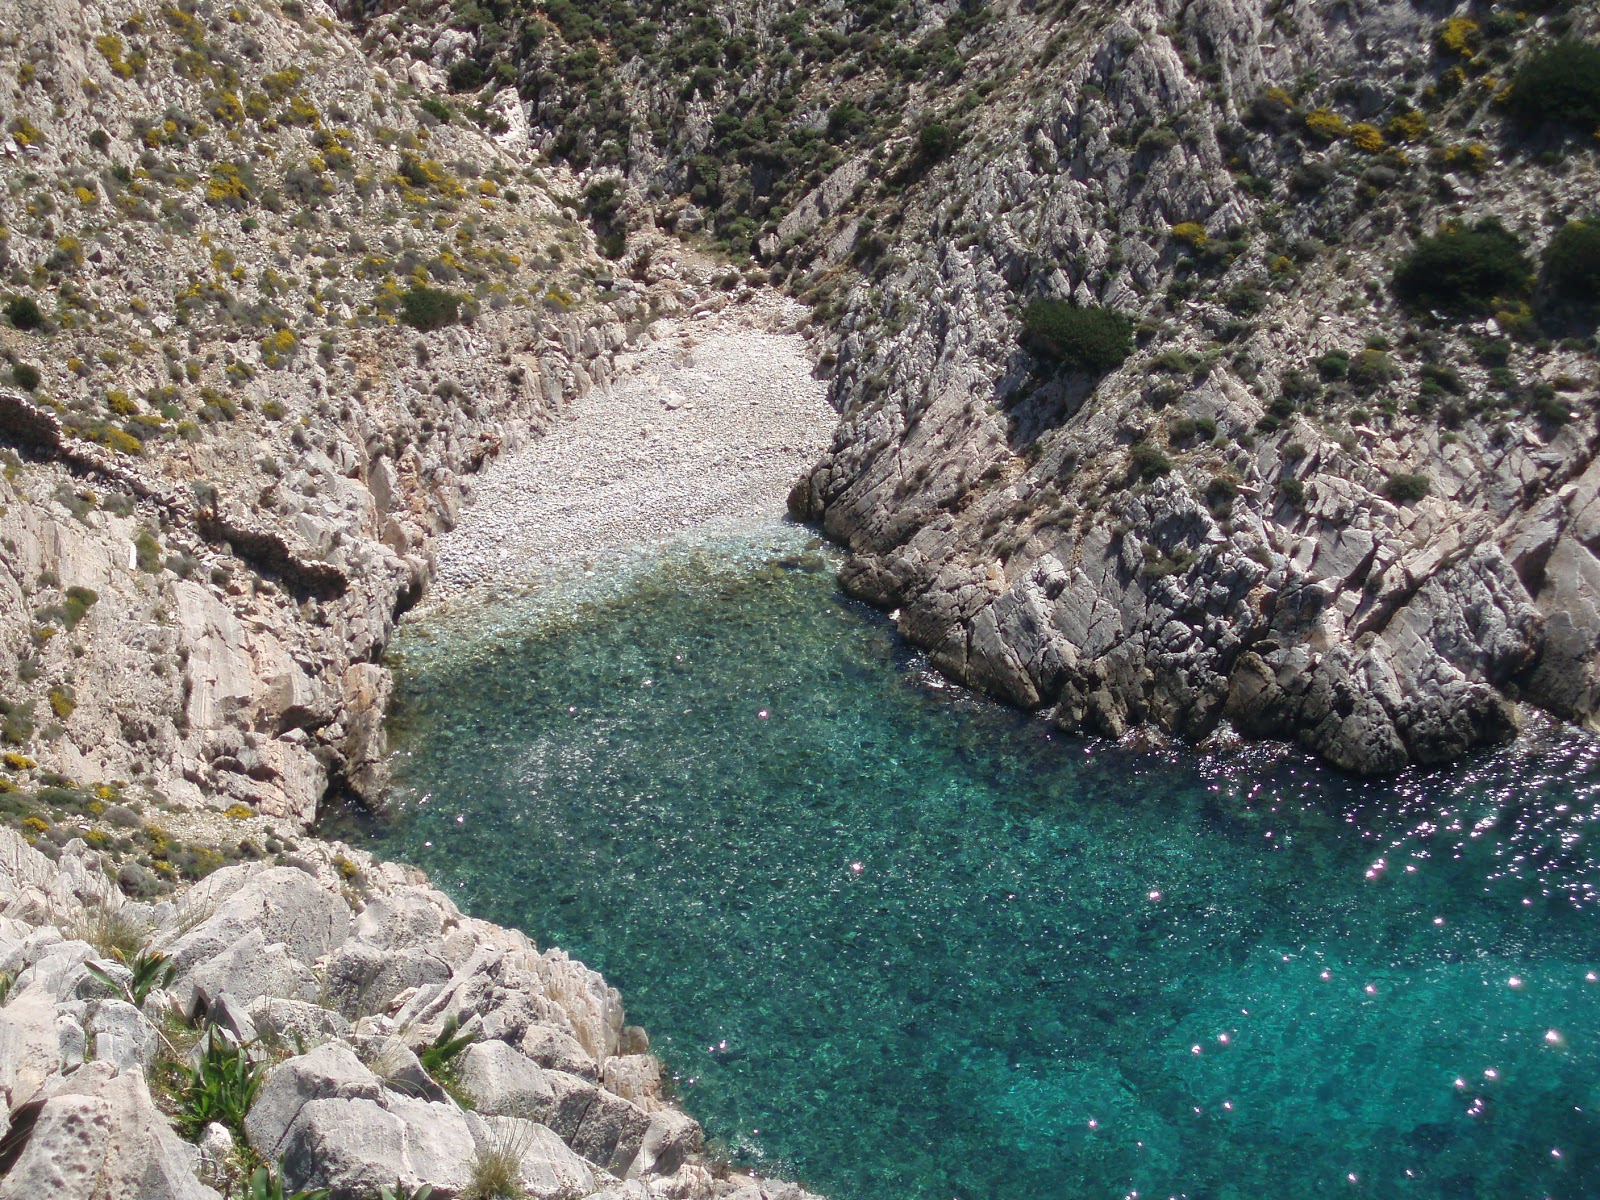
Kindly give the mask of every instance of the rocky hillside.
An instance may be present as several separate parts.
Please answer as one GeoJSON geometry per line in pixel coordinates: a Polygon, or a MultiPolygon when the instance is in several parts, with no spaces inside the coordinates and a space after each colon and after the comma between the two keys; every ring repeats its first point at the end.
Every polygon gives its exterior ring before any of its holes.
{"type": "MultiPolygon", "coordinates": [[[[608,377],[614,352],[696,296],[657,269],[626,278],[596,255],[565,175],[538,166],[517,115],[467,114],[370,64],[327,9],[241,4],[151,8],[9,0],[0,7],[4,302],[0,428],[7,446],[0,490],[0,711],[7,777],[0,812],[59,843],[53,812],[88,819],[107,806],[208,810],[305,826],[328,791],[381,789],[386,671],[375,663],[396,621],[429,578],[428,536],[451,524],[481,463],[539,433],[567,400],[608,377]]],[[[100,834],[128,851],[131,890],[160,892],[196,864],[158,848],[140,822],[100,834]]]]}
{"type": "Polygon", "coordinates": [[[598,975],[556,951],[539,952],[523,935],[465,917],[418,872],[315,842],[282,864],[240,864],[216,871],[176,902],[129,902],[107,879],[100,853],[75,839],[52,862],[9,830],[0,829],[0,1178],[3,1200],[211,1200],[246,1194],[247,1180],[349,1200],[376,1200],[381,1195],[548,1200],[811,1200],[800,1189],[737,1175],[703,1152],[700,1127],[670,1104],[643,1030],[624,1024],[620,997],[598,975]]]}
{"type": "Polygon", "coordinates": [[[1286,2],[862,5],[715,5],[689,13],[655,3],[535,8],[472,2],[351,5],[370,51],[480,99],[519,89],[536,145],[597,173],[587,209],[621,253],[625,220],[704,231],[810,301],[833,334],[834,398],[845,418],[834,448],[796,492],[793,507],[851,547],[847,586],[897,613],[900,627],[952,675],[1074,727],[1116,735],[1143,722],[1194,739],[1224,728],[1298,740],[1345,768],[1369,772],[1446,759],[1513,732],[1523,702],[1590,724],[1600,703],[1600,616],[1594,607],[1596,314],[1600,23],[1592,6],[1286,2]]]}

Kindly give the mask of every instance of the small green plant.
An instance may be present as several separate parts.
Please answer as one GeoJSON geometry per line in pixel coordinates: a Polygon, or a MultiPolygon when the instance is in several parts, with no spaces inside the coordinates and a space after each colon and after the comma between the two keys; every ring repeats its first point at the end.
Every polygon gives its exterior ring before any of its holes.
{"type": "Polygon", "coordinates": [[[303,1190],[290,1193],[285,1190],[281,1172],[263,1164],[257,1167],[250,1176],[245,1200],[325,1200],[331,1194],[328,1189],[303,1190]]]}
{"type": "Polygon", "coordinates": [[[1431,483],[1427,476],[1418,474],[1396,473],[1389,476],[1385,485],[1385,493],[1390,500],[1400,504],[1408,504],[1416,502],[1429,494],[1431,490],[1431,483]]]}
{"type": "Polygon", "coordinates": [[[520,1122],[502,1122],[486,1145],[481,1145],[472,1164],[470,1182],[462,1194],[464,1200],[520,1200],[528,1194],[522,1184],[522,1161],[531,1145],[530,1127],[520,1122]]]}
{"type": "Polygon", "coordinates": [[[162,547],[154,534],[147,530],[139,530],[134,539],[137,566],[142,571],[153,573],[161,570],[162,558],[162,547]]]}
{"type": "Polygon", "coordinates": [[[175,977],[176,969],[168,956],[147,949],[139,951],[130,961],[119,951],[113,951],[113,957],[127,966],[133,977],[126,983],[122,983],[96,964],[85,964],[87,970],[92,976],[135,1006],[141,1008],[151,991],[169,986],[175,977]]]}
{"type": "Polygon", "coordinates": [[[252,1062],[243,1048],[228,1041],[213,1026],[196,1067],[184,1069],[184,1080],[179,1091],[176,1123],[185,1137],[193,1140],[212,1122],[220,1123],[244,1139],[243,1121],[259,1090],[264,1076],[263,1064],[252,1062]]]}
{"type": "Polygon", "coordinates": [[[423,1184],[415,1191],[410,1191],[397,1181],[393,1188],[385,1187],[379,1187],[379,1200],[431,1200],[434,1195],[431,1185],[423,1184]]]}
{"type": "Polygon", "coordinates": [[[437,1079],[442,1075],[452,1072],[454,1060],[470,1045],[477,1040],[474,1033],[459,1033],[460,1025],[459,1018],[452,1014],[446,1021],[432,1044],[421,1051],[418,1057],[421,1066],[429,1075],[437,1079]]]}
{"type": "Polygon", "coordinates": [[[1133,475],[1138,479],[1151,480],[1169,473],[1172,468],[1171,460],[1158,448],[1149,442],[1140,442],[1131,447],[1130,454],[1130,464],[1133,475]]]}
{"type": "Polygon", "coordinates": [[[32,391],[38,388],[41,381],[41,375],[37,367],[26,363],[18,362],[13,366],[12,375],[13,381],[20,387],[27,391],[32,391]]]}
{"type": "Polygon", "coordinates": [[[8,1001],[16,979],[16,971],[0,970],[0,1007],[4,1006],[8,1001]]]}
{"type": "Polygon", "coordinates": [[[421,285],[415,285],[400,296],[401,318],[406,324],[423,331],[435,330],[454,323],[459,319],[461,297],[452,292],[421,285]]]}
{"type": "Polygon", "coordinates": [[[1101,306],[1081,307],[1062,300],[1042,299],[1031,302],[1024,311],[1022,335],[1024,343],[1038,354],[1058,360],[1070,368],[1103,374],[1119,367],[1133,351],[1132,326],[1127,317],[1101,306]]]}
{"type": "Polygon", "coordinates": [[[1418,310],[1432,309],[1457,315],[1486,315],[1495,311],[1498,301],[1512,299],[1525,293],[1533,277],[1533,267],[1517,238],[1491,217],[1469,228],[1448,227],[1422,241],[1397,269],[1392,282],[1395,294],[1406,306],[1418,310]]]}
{"type": "Polygon", "coordinates": [[[918,132],[917,144],[920,157],[927,162],[936,162],[948,156],[955,147],[955,135],[947,124],[935,122],[924,126],[918,132]]]}

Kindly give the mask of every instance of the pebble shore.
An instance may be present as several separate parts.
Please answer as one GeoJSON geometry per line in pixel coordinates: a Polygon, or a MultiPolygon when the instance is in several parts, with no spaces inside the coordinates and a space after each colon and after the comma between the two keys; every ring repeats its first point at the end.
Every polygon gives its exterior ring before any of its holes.
{"type": "Polygon", "coordinates": [[[430,601],[465,599],[487,587],[516,587],[599,569],[608,562],[680,539],[729,532],[783,518],[789,487],[826,449],[838,419],[813,371],[800,329],[808,315],[806,308],[773,293],[756,292],[718,311],[658,322],[651,343],[635,353],[618,357],[618,380],[574,401],[559,423],[523,451],[498,460],[476,479],[474,498],[455,529],[436,540],[438,570],[430,601]]]}

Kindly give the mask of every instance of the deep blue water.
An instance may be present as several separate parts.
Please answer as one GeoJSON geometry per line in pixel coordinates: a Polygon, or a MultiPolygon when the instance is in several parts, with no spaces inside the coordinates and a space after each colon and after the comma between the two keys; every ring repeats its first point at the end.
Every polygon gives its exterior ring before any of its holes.
{"type": "Polygon", "coordinates": [[[1148,1197],[1575,1197],[1600,1195],[1600,840],[1600,751],[1591,739],[1555,729],[1462,766],[1380,782],[1351,781],[1283,748],[1255,747],[1210,760],[1189,752],[1136,753],[1073,737],[937,682],[881,616],[840,596],[824,561],[747,550],[685,553],[588,601],[520,603],[409,625],[399,643],[399,796],[376,849],[426,866],[466,909],[565,948],[609,976],[679,1079],[684,1103],[744,1162],[797,1177],[835,1200],[1148,1197]]]}

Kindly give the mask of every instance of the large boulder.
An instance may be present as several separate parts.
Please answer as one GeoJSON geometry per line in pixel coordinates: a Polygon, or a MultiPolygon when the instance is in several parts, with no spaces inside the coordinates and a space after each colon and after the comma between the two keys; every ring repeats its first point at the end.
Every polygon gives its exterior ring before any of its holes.
{"type": "Polygon", "coordinates": [[[245,1131],[252,1145],[260,1154],[269,1159],[280,1153],[290,1128],[304,1108],[314,1101],[328,1099],[377,1101],[384,1093],[379,1078],[361,1062],[349,1046],[332,1043],[285,1061],[270,1072],[245,1120],[245,1131]]]}
{"type": "Polygon", "coordinates": [[[218,1200],[219,1194],[196,1179],[194,1152],[177,1138],[151,1099],[143,1074],[137,1067],[119,1074],[111,1063],[90,1063],[59,1083],[33,1114],[32,1128],[13,1167],[0,1182],[0,1200],[218,1200]]]}
{"type": "Polygon", "coordinates": [[[426,1184],[449,1195],[460,1194],[469,1184],[477,1147],[465,1115],[453,1105],[385,1094],[381,1102],[367,1099],[316,1099],[304,1104],[295,1116],[282,1148],[285,1177],[292,1188],[330,1188],[336,1200],[350,1200],[375,1194],[380,1186],[398,1185],[413,1190],[426,1184]]]}
{"type": "Polygon", "coordinates": [[[475,1118],[473,1122],[480,1158],[497,1154],[516,1159],[523,1191],[533,1200],[566,1200],[570,1197],[588,1195],[597,1186],[597,1175],[592,1166],[572,1150],[549,1127],[516,1117],[489,1116],[475,1118]]]}
{"type": "Polygon", "coordinates": [[[180,995],[188,992],[183,1006],[191,1013],[204,1011],[213,997],[226,994],[239,1003],[249,1005],[266,996],[311,1002],[320,994],[317,980],[306,962],[294,956],[284,943],[267,943],[261,930],[250,929],[227,949],[195,966],[177,985],[180,995]]]}
{"type": "Polygon", "coordinates": [[[539,1064],[502,1041],[484,1041],[468,1046],[456,1060],[456,1075],[462,1089],[472,1098],[475,1110],[482,1114],[536,1119],[551,1108],[556,1095],[539,1064]]]}
{"type": "Polygon", "coordinates": [[[110,1062],[120,1070],[148,1067],[157,1050],[158,1042],[156,1030],[140,1010],[124,1000],[110,999],[91,1002],[81,1023],[95,1061],[110,1062]]]}
{"type": "MultiPolygon", "coordinates": [[[[345,900],[304,871],[291,867],[262,867],[252,864],[221,869],[197,885],[185,902],[190,917],[206,914],[203,920],[165,945],[181,978],[255,934],[257,945],[282,944],[290,957],[303,964],[311,964],[345,940],[349,933],[350,909],[345,900]]],[[[241,995],[239,988],[226,988],[235,995],[241,995]]]]}
{"type": "Polygon", "coordinates": [[[280,1047],[289,1047],[301,1052],[332,1042],[344,1040],[350,1031],[349,1022],[340,1014],[327,1008],[301,1000],[264,996],[256,999],[248,1011],[250,1022],[261,1038],[280,1047]]]}

